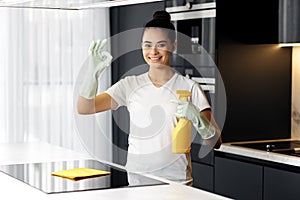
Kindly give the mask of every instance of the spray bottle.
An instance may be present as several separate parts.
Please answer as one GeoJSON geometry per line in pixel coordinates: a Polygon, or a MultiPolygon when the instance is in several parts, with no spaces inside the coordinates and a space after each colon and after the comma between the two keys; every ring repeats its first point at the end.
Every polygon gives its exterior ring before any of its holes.
{"type": "MultiPolygon", "coordinates": [[[[180,154],[184,153],[188,153],[190,152],[190,148],[192,131],[192,125],[190,121],[188,119],[184,118],[180,118],[177,125],[176,126],[173,131],[172,136],[172,153],[180,154]]],[[[192,95],[191,92],[190,92],[186,90],[176,90],[176,92],[178,95],[178,99],[181,99],[185,101],[188,101],[188,97],[192,95]]]]}

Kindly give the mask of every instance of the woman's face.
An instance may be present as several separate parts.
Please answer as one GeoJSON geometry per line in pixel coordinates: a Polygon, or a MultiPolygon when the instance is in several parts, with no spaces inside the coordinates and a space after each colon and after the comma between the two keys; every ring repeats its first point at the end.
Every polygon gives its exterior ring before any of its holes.
{"type": "Polygon", "coordinates": [[[171,42],[168,36],[167,32],[160,28],[146,28],[142,39],[142,46],[143,56],[145,60],[150,66],[157,67],[163,67],[170,66],[170,56],[171,54],[175,49],[176,44],[171,42]]]}

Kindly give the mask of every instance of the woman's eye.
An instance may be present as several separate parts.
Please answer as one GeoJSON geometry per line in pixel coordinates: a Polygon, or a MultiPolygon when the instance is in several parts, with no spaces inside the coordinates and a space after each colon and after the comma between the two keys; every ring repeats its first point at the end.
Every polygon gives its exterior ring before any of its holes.
{"type": "Polygon", "coordinates": [[[143,47],[146,48],[151,48],[153,46],[150,44],[143,44],[143,47]]]}
{"type": "Polygon", "coordinates": [[[158,44],[157,47],[158,48],[162,49],[166,47],[166,44],[162,43],[163,44],[158,44]]]}

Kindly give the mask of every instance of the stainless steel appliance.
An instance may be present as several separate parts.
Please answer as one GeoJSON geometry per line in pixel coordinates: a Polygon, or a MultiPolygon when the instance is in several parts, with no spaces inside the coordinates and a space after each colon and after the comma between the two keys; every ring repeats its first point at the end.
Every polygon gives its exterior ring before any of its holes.
{"type": "Polygon", "coordinates": [[[172,22],[177,30],[177,50],[173,55],[171,61],[172,67],[181,74],[186,75],[198,82],[206,93],[214,111],[217,78],[215,59],[216,43],[215,45],[216,37],[216,4],[215,0],[168,0],[164,2],[166,11],[170,13],[172,22]]]}
{"type": "MultiPolygon", "coordinates": [[[[131,187],[147,185],[147,186],[154,185],[168,184],[148,177],[143,177],[144,183],[140,185],[130,186],[127,181],[127,171],[116,167],[105,164],[95,160],[76,160],[74,161],[47,162],[45,163],[34,163],[20,164],[6,165],[0,166],[0,171],[9,175],[29,185],[46,193],[55,193],[70,192],[90,190],[107,189],[125,187],[131,187]],[[110,176],[106,176],[95,178],[91,178],[77,181],[73,181],[68,179],[55,176],[52,176],[51,173],[56,171],[61,170],[76,168],[89,168],[103,170],[111,172],[110,176]],[[122,179],[113,179],[114,176],[122,177],[122,179]]],[[[137,174],[137,176],[142,176],[142,175],[137,174]]]]}

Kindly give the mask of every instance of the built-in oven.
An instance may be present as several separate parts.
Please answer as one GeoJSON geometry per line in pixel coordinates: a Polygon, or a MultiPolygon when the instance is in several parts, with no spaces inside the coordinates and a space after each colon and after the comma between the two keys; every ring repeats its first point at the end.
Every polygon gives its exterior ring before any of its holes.
{"type": "Polygon", "coordinates": [[[166,0],[165,5],[166,11],[170,13],[172,21],[177,31],[177,48],[171,59],[171,66],[180,73],[188,76],[198,82],[199,82],[206,94],[212,106],[215,104],[216,76],[217,75],[216,70],[215,58],[216,46],[216,4],[215,0],[166,0]]]}
{"type": "MultiPolygon", "coordinates": [[[[191,78],[199,83],[204,91],[211,105],[213,113],[218,123],[218,104],[217,100],[219,75],[215,62],[216,56],[216,4],[215,0],[165,0],[165,10],[170,13],[172,22],[177,30],[177,49],[171,59],[171,64],[174,69],[180,73],[191,78]]],[[[196,161],[206,162],[211,165],[213,161],[212,154],[208,153],[213,151],[211,149],[203,147],[203,142],[198,134],[194,133],[195,138],[192,145],[192,159],[196,161]]]]}
{"type": "Polygon", "coordinates": [[[178,34],[178,47],[177,52],[181,54],[196,54],[201,53],[201,46],[215,59],[215,46],[216,20],[216,4],[215,0],[176,0],[166,0],[165,3],[166,11],[170,13],[172,21],[177,31],[185,35],[178,34]],[[184,38],[184,35],[189,36],[184,38]]]}

